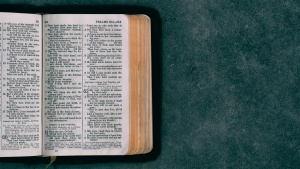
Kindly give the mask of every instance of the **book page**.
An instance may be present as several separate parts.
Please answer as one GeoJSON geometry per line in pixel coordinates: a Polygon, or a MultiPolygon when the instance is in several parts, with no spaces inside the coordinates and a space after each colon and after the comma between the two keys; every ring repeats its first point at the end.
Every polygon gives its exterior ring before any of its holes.
{"type": "Polygon", "coordinates": [[[1,157],[20,156],[34,156],[41,155],[42,151],[42,144],[41,140],[42,136],[41,111],[42,107],[41,105],[42,91],[41,87],[42,69],[42,35],[41,16],[33,14],[0,13],[0,97],[0,154],[1,157]]]}
{"type": "Polygon", "coordinates": [[[62,14],[54,14],[52,15],[45,15],[43,19],[44,25],[44,113],[44,148],[43,155],[49,156],[80,155],[122,155],[126,153],[128,149],[129,133],[129,95],[128,86],[129,82],[128,65],[128,18],[124,15],[84,15],[76,14],[72,15],[62,14]]]}

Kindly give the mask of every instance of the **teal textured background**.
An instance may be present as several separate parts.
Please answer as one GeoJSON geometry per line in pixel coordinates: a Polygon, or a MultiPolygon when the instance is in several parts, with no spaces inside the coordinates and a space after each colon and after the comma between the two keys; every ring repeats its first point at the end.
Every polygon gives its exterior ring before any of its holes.
{"type": "MultiPolygon", "coordinates": [[[[130,0],[77,0],[6,0],[0,2],[1,11],[56,13],[146,13],[152,18],[153,57],[153,84],[155,149],[150,154],[126,157],[59,157],[53,168],[59,169],[64,168],[72,169],[87,168],[91,169],[102,168],[160,169],[204,168],[300,168],[300,64],[300,2],[295,0],[247,0],[243,1],[231,0],[194,0],[168,1],[150,0],[146,1],[130,0]]],[[[45,168],[49,158],[31,157],[29,158],[0,158],[0,169],[24,168],[28,169],[45,168]]]]}

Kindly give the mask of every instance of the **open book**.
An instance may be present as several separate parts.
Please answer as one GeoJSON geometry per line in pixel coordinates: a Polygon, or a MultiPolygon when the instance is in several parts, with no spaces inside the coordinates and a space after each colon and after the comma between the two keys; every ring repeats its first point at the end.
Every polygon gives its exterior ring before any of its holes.
{"type": "Polygon", "coordinates": [[[144,15],[115,15],[93,14],[50,14],[42,15],[36,14],[0,13],[0,94],[0,126],[0,157],[21,156],[62,156],[85,155],[114,155],[141,154],[149,152],[153,148],[152,135],[151,60],[150,19],[144,15]]]}

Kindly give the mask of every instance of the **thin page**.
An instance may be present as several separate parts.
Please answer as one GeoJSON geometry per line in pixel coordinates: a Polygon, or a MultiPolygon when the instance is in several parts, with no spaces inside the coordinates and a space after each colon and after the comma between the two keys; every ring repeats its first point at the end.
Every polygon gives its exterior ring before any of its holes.
{"type": "Polygon", "coordinates": [[[44,25],[44,121],[44,148],[43,155],[50,156],[83,155],[125,155],[128,149],[129,133],[129,104],[128,100],[129,96],[128,85],[129,81],[128,66],[128,18],[124,15],[94,15],[76,14],[72,15],[64,14],[55,14],[51,15],[45,15],[43,19],[44,25]]]}
{"type": "Polygon", "coordinates": [[[37,156],[42,154],[42,138],[41,109],[42,87],[41,83],[42,73],[42,35],[41,16],[33,14],[3,13],[0,13],[0,113],[0,157],[25,156],[37,156]]]}

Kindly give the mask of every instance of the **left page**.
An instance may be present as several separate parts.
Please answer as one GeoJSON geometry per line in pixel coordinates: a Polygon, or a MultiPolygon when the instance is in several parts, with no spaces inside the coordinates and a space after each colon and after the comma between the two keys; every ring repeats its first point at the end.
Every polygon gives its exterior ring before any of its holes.
{"type": "Polygon", "coordinates": [[[41,155],[42,136],[41,111],[41,99],[42,57],[42,36],[41,15],[31,14],[9,13],[0,13],[0,113],[0,157],[27,156],[36,156],[41,155]]]}

